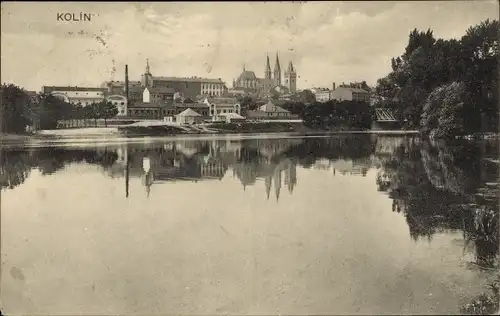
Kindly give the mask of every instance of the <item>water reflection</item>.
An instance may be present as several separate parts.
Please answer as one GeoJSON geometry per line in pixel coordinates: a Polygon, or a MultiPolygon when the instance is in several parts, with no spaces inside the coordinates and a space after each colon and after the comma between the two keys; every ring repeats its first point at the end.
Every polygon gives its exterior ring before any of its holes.
{"type": "MultiPolygon", "coordinates": [[[[64,169],[74,165],[97,165],[105,177],[118,179],[122,199],[129,201],[154,198],[161,190],[152,192],[152,187],[162,187],[163,192],[168,190],[167,185],[179,182],[189,182],[196,186],[201,182],[218,182],[230,176],[240,183],[243,194],[250,194],[248,187],[255,187],[259,198],[268,205],[276,205],[266,200],[280,202],[280,196],[297,194],[300,186],[312,186],[319,190],[322,184],[310,182],[299,183],[300,175],[304,176],[304,171],[331,175],[329,182],[341,179],[356,179],[371,182],[381,194],[385,195],[393,202],[387,211],[401,214],[396,216],[406,222],[410,236],[416,244],[423,239],[432,242],[437,235],[460,233],[463,237],[463,253],[473,259],[467,261],[470,269],[497,269],[499,248],[498,181],[498,165],[489,159],[498,157],[498,144],[486,142],[449,144],[426,142],[410,137],[376,137],[367,135],[347,136],[324,138],[254,139],[232,140],[180,140],[147,144],[123,144],[98,147],[70,148],[7,149],[2,151],[1,162],[0,185],[4,191],[11,191],[25,183],[33,171],[37,170],[43,175],[63,173],[64,169]],[[140,187],[130,185],[131,180],[142,182],[140,187]]],[[[357,192],[358,199],[363,199],[365,192],[357,192]]]]}
{"type": "Polygon", "coordinates": [[[464,251],[470,243],[475,243],[475,263],[480,267],[492,267],[496,265],[499,248],[498,189],[498,166],[487,159],[498,156],[498,148],[492,143],[459,143],[451,145],[432,142],[421,142],[416,138],[396,148],[391,157],[382,160],[382,166],[377,175],[377,184],[380,191],[386,191],[393,200],[393,210],[405,216],[412,237],[416,240],[422,237],[431,239],[433,235],[444,230],[461,230],[464,235],[464,251]]]}

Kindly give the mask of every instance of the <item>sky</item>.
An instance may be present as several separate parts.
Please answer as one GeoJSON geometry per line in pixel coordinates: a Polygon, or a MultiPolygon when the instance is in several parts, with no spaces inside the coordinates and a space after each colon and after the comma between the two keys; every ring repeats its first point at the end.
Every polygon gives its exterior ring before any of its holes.
{"type": "Polygon", "coordinates": [[[1,2],[1,83],[13,83],[28,90],[39,91],[43,85],[96,86],[107,80],[124,80],[124,65],[128,63],[130,80],[139,80],[148,58],[153,76],[166,76],[220,78],[230,87],[243,68],[254,71],[259,78],[264,76],[266,54],[270,55],[272,69],[278,51],[282,70],[292,61],[298,73],[297,88],[331,87],[333,82],[367,81],[371,85],[390,71],[390,58],[401,55],[406,46],[409,32],[415,28],[422,30],[432,29],[437,38],[460,38],[469,27],[487,19],[498,19],[498,2],[494,0],[478,1],[414,1],[360,2],[196,2],[142,3],[126,2],[121,3],[49,2],[1,2]],[[57,13],[81,13],[92,13],[91,21],[69,22],[57,20],[57,13]]]}

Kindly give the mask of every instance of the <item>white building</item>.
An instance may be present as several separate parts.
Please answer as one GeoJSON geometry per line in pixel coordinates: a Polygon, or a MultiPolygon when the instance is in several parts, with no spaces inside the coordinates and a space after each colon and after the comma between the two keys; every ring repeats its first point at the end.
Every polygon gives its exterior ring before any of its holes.
{"type": "Polygon", "coordinates": [[[173,102],[175,93],[174,89],[170,88],[157,88],[145,87],[143,93],[143,103],[158,103],[173,102]]]}
{"type": "Polygon", "coordinates": [[[91,104],[100,102],[104,100],[107,89],[105,88],[87,87],[83,87],[55,86],[42,86],[42,93],[51,94],[62,99],[67,102],[73,104],[81,104],[82,106],[86,106],[91,104]]]}
{"type": "Polygon", "coordinates": [[[210,110],[209,115],[214,116],[218,114],[231,113],[235,113],[241,116],[241,107],[235,98],[225,98],[221,97],[215,98],[210,98],[208,97],[204,99],[203,103],[209,106],[210,110]]]}
{"type": "Polygon", "coordinates": [[[106,100],[110,102],[117,107],[118,111],[117,117],[118,116],[124,116],[128,115],[128,111],[127,110],[128,106],[126,97],[121,95],[111,95],[107,97],[106,96],[106,100]]]}
{"type": "Polygon", "coordinates": [[[203,116],[190,108],[188,108],[182,112],[177,115],[176,116],[176,122],[180,124],[195,124],[202,123],[203,121],[203,116]]]}
{"type": "Polygon", "coordinates": [[[330,92],[330,96],[331,100],[346,101],[344,100],[355,101],[359,101],[370,102],[370,93],[367,91],[359,88],[343,87],[339,87],[334,90],[335,91],[330,92]]]}

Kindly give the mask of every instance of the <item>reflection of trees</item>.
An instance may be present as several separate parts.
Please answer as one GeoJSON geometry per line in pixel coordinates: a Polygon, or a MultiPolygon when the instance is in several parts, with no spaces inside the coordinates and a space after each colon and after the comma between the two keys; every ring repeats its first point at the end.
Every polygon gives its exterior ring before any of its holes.
{"type": "Polygon", "coordinates": [[[296,168],[297,164],[308,167],[315,164],[318,159],[324,159],[334,169],[342,162],[352,168],[351,173],[359,169],[364,176],[371,165],[371,156],[374,151],[373,139],[368,135],[351,136],[324,138],[255,139],[233,140],[220,139],[216,140],[181,140],[163,143],[113,145],[106,147],[81,149],[65,148],[45,148],[11,152],[11,156],[4,156],[3,170],[9,170],[14,176],[4,172],[2,179],[3,186],[20,184],[32,168],[38,168],[42,174],[50,174],[56,172],[69,163],[82,162],[101,165],[108,175],[115,178],[128,177],[141,177],[148,191],[152,185],[159,182],[184,180],[195,181],[214,179],[221,179],[229,168],[233,168],[233,175],[240,180],[244,188],[263,180],[267,185],[266,192],[274,188],[274,195],[279,196],[282,184],[291,193],[297,184],[296,168]],[[151,170],[143,171],[143,162],[146,158],[151,170]]]}
{"type": "Polygon", "coordinates": [[[469,143],[466,150],[460,146],[447,146],[442,142],[423,142],[421,149],[421,155],[423,164],[427,175],[432,184],[438,188],[442,188],[448,191],[458,194],[465,194],[473,192],[478,189],[480,173],[480,151],[478,146],[469,143]]]}
{"type": "Polygon", "coordinates": [[[494,262],[494,258],[498,255],[499,241],[498,199],[493,199],[499,192],[491,192],[498,189],[498,185],[492,185],[488,188],[480,188],[487,185],[489,181],[497,181],[498,171],[482,162],[481,158],[483,150],[476,144],[468,143],[449,145],[423,142],[419,145],[408,142],[403,144],[395,150],[391,158],[383,160],[382,165],[377,177],[377,186],[380,191],[386,191],[393,200],[393,211],[400,212],[406,217],[412,238],[416,239],[424,236],[430,238],[436,232],[446,229],[458,229],[463,230],[466,241],[474,241],[476,252],[476,264],[483,266],[491,266],[494,262]]]}
{"type": "Polygon", "coordinates": [[[324,138],[306,138],[298,145],[290,148],[285,154],[285,156],[297,158],[300,165],[306,168],[312,167],[318,158],[325,158],[331,160],[346,159],[353,160],[367,158],[374,153],[374,142],[372,137],[366,133],[362,135],[349,135],[324,138]]]}
{"type": "Polygon", "coordinates": [[[0,181],[2,188],[12,188],[23,183],[33,168],[39,169],[42,175],[46,175],[54,173],[63,168],[66,164],[82,162],[99,165],[105,168],[112,166],[117,157],[116,152],[104,150],[92,150],[53,148],[40,148],[38,149],[28,149],[2,150],[1,156],[1,168],[0,181]]]}
{"type": "Polygon", "coordinates": [[[26,180],[29,175],[31,168],[32,164],[32,160],[28,152],[24,151],[16,150],[11,150],[7,151],[3,149],[0,155],[0,185],[2,189],[5,188],[13,189],[15,187],[21,184],[26,180]]]}

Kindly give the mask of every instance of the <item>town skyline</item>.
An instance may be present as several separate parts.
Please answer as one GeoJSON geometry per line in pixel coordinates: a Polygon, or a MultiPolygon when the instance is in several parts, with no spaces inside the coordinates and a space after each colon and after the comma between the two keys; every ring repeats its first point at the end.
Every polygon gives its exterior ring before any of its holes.
{"type": "Polygon", "coordinates": [[[1,72],[2,82],[14,83],[28,90],[39,90],[43,85],[96,86],[108,80],[124,81],[124,65],[128,63],[130,80],[139,80],[148,58],[153,76],[221,78],[229,89],[244,67],[260,76],[264,75],[266,54],[272,59],[277,52],[281,61],[292,61],[298,71],[297,88],[331,87],[332,83],[365,81],[370,85],[390,71],[390,59],[401,54],[409,33],[414,28],[425,30],[430,29],[440,38],[460,38],[469,27],[487,18],[495,19],[499,4],[493,1],[470,2],[466,1],[434,2],[410,2],[238,3],[94,3],[2,3],[1,72]],[[72,12],[93,14],[90,22],[57,22],[57,13],[72,12]]]}

